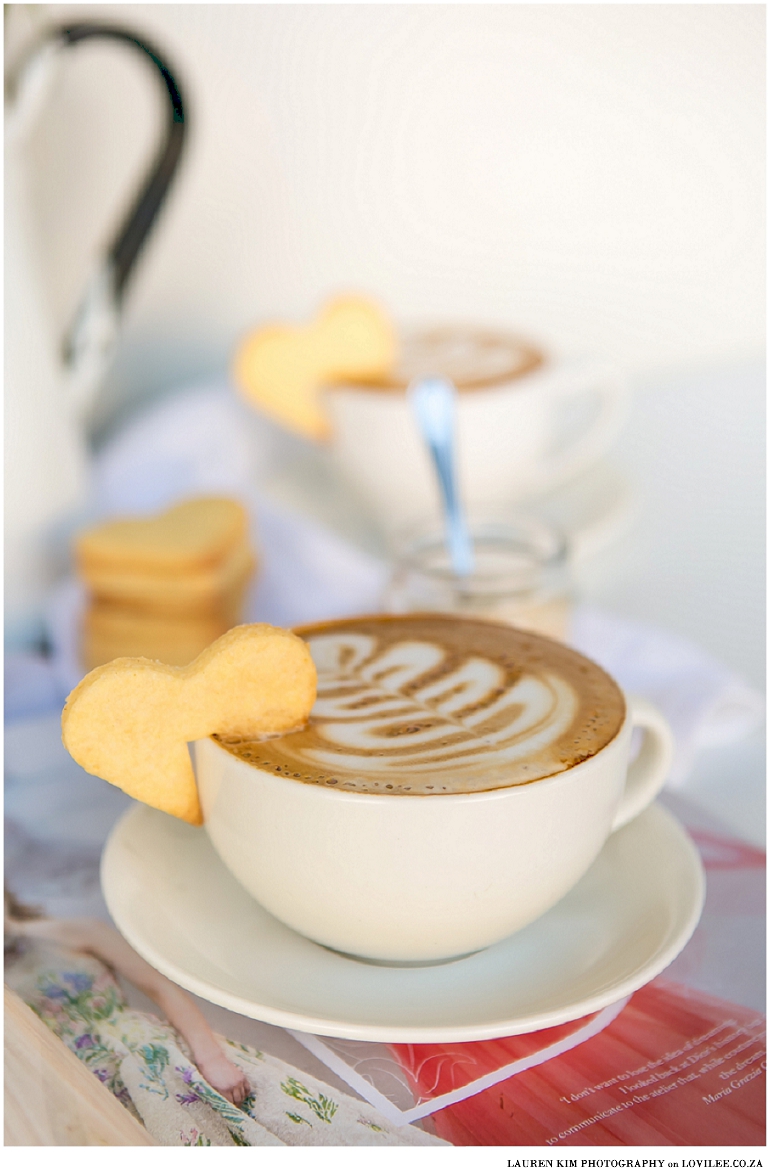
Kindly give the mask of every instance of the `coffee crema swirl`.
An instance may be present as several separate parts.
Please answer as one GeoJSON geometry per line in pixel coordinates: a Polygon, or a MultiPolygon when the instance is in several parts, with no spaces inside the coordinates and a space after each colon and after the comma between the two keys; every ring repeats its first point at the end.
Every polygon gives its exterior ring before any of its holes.
{"type": "Polygon", "coordinates": [[[544,354],[530,342],[509,333],[463,325],[454,325],[421,330],[407,330],[402,334],[398,359],[394,367],[383,377],[366,381],[367,388],[403,392],[416,378],[439,375],[451,379],[459,391],[495,388],[509,383],[539,368],[545,362],[544,354]]]}
{"type": "Polygon", "coordinates": [[[258,768],[299,781],[376,795],[434,795],[488,790],[533,782],[566,770],[596,754],[615,737],[625,718],[625,701],[619,688],[599,666],[558,642],[497,623],[440,615],[414,615],[352,619],[299,629],[297,633],[307,641],[318,671],[318,696],[306,728],[268,740],[218,740],[227,751],[258,768]]]}

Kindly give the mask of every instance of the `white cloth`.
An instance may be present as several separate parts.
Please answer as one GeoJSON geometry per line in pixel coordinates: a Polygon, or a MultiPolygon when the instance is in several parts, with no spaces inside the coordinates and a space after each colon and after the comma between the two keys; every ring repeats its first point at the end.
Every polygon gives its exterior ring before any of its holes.
{"type": "Polygon", "coordinates": [[[242,498],[249,495],[253,485],[266,477],[280,455],[280,439],[276,444],[268,424],[263,425],[225,384],[217,382],[166,396],[129,421],[96,455],[92,475],[92,510],[96,515],[107,516],[123,513],[150,513],[168,506],[190,494],[221,493],[242,498]]]}
{"type": "MultiPolygon", "coordinates": [[[[389,572],[387,564],[306,517],[276,504],[264,490],[277,461],[299,451],[298,441],[274,431],[240,403],[226,384],[216,383],[172,396],[151,407],[119,432],[95,458],[92,516],[154,512],[185,496],[206,491],[232,494],[244,501],[253,518],[255,543],[260,552],[260,570],[247,604],[246,619],[285,626],[379,610],[389,572]]],[[[675,733],[677,749],[669,784],[676,787],[686,779],[699,748],[738,740],[760,724],[764,711],[763,697],[695,645],[664,631],[583,605],[574,612],[570,640],[578,649],[604,666],[627,691],[649,698],[664,712],[675,733]]],[[[26,654],[8,655],[6,662],[6,712],[12,718],[54,709],[83,675],[77,656],[77,625],[84,598],[75,579],[64,582],[53,592],[48,609],[48,629],[54,656],[48,660],[26,654]]]]}
{"type": "Polygon", "coordinates": [[[741,740],[761,724],[765,709],[764,698],[739,677],[689,641],[645,623],[631,621],[589,606],[577,606],[571,622],[570,641],[573,646],[603,666],[620,684],[627,693],[646,697],[664,713],[674,732],[676,752],[667,784],[672,788],[680,787],[688,777],[698,750],[741,740]]]}

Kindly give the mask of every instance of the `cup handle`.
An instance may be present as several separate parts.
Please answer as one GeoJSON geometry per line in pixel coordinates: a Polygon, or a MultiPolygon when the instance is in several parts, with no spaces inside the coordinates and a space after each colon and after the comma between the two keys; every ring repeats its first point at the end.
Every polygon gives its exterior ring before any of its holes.
{"type": "Polygon", "coordinates": [[[644,733],[641,748],[635,760],[629,765],[625,789],[612,828],[612,832],[628,823],[646,808],[659,793],[669,773],[674,753],[674,738],[669,724],[660,712],[648,701],[638,697],[628,698],[632,725],[641,729],[644,733]]]}
{"type": "Polygon", "coordinates": [[[565,441],[545,456],[539,478],[545,488],[572,478],[596,462],[611,445],[619,432],[626,414],[627,392],[620,374],[609,366],[592,363],[553,384],[553,404],[569,398],[582,397],[598,399],[596,414],[586,425],[579,428],[565,441]]]}

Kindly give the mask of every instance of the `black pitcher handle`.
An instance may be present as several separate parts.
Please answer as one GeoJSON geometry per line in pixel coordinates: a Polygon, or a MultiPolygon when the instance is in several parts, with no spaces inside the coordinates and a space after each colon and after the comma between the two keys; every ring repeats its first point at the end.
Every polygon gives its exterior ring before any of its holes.
{"type": "Polygon", "coordinates": [[[115,298],[119,304],[122,299],[128,278],[161,207],[179,163],[185,135],[185,118],[182,98],[178,84],[170,68],[153,45],[126,28],[88,22],[76,24],[61,28],[55,32],[64,44],[71,46],[92,38],[112,39],[127,44],[145,55],[151,60],[161,77],[168,100],[165,134],[156,158],[148,173],[135,201],[107,249],[107,256],[112,268],[115,298]]]}
{"type": "MultiPolygon", "coordinates": [[[[81,352],[95,343],[93,322],[95,301],[110,301],[109,307],[116,317],[123,300],[129,277],[160,210],[177,169],[184,144],[186,126],[183,102],[179,86],[168,64],[153,45],[129,29],[100,23],[85,22],[52,29],[46,36],[46,43],[56,42],[65,47],[74,46],[88,39],[99,38],[120,41],[151,59],[163,83],[163,90],[168,100],[165,133],[158,152],[130,209],[108,246],[104,255],[97,293],[93,286],[87,290],[63,342],[63,355],[68,365],[75,365],[81,352]]],[[[105,307],[102,302],[100,309],[103,316],[105,307]]]]}

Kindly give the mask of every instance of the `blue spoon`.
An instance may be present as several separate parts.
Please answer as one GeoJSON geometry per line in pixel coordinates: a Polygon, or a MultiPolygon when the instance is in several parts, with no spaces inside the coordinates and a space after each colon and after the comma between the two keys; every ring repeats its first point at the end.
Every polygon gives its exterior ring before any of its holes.
{"type": "Polygon", "coordinates": [[[429,449],[438,477],[445,514],[447,543],[453,570],[457,576],[468,576],[474,569],[473,549],[458,494],[454,452],[454,435],[457,391],[451,381],[437,377],[429,377],[412,383],[408,391],[411,404],[421,435],[429,449]]]}

